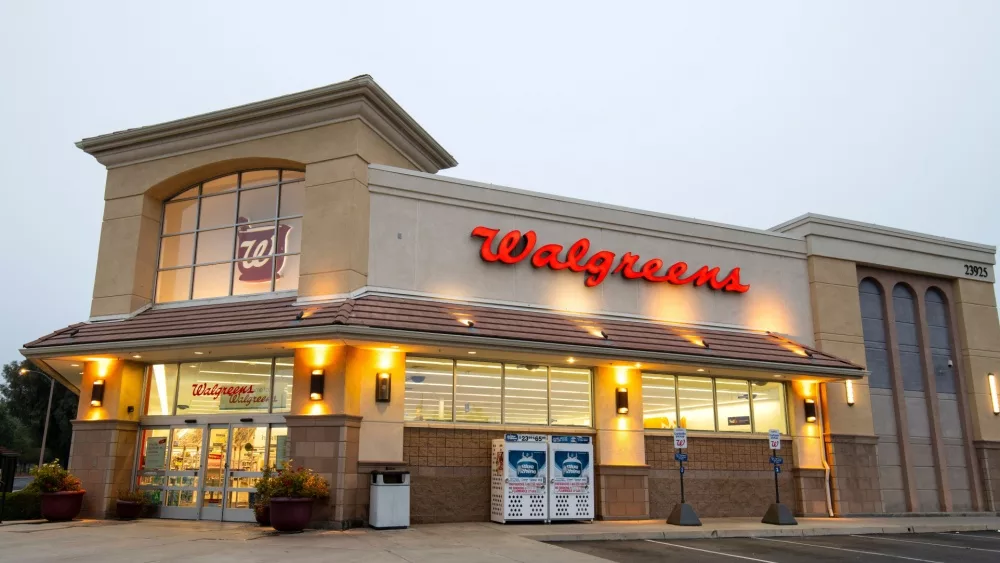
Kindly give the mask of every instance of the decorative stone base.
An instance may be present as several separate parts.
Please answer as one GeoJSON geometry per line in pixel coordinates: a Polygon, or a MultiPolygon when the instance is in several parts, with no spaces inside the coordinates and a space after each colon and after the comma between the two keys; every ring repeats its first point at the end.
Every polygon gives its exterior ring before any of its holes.
{"type": "Polygon", "coordinates": [[[106,518],[115,516],[115,506],[118,490],[130,488],[135,456],[136,437],[139,423],[132,421],[110,420],[92,421],[72,420],[73,431],[68,469],[80,479],[85,492],[80,517],[93,518],[106,518]]]}
{"type": "Polygon", "coordinates": [[[601,520],[625,520],[648,519],[650,515],[649,488],[649,466],[625,466],[599,465],[595,467],[597,486],[595,492],[595,517],[601,520]]]}
{"type": "Polygon", "coordinates": [[[985,500],[985,510],[992,512],[1000,512],[1000,442],[976,441],[974,445],[981,470],[985,500]]]}
{"type": "Polygon", "coordinates": [[[796,490],[794,509],[795,515],[806,517],[828,517],[826,498],[826,474],[825,469],[795,468],[791,471],[796,490]]]}
{"type": "Polygon", "coordinates": [[[331,496],[326,502],[317,502],[313,511],[311,527],[333,529],[343,529],[363,525],[366,509],[359,507],[368,503],[367,496],[359,499],[358,453],[361,417],[342,415],[318,416],[285,416],[292,448],[292,464],[311,469],[331,483],[331,496]]]}
{"type": "Polygon", "coordinates": [[[837,435],[825,435],[825,444],[828,462],[831,467],[831,494],[835,516],[848,516],[854,514],[867,514],[884,513],[884,508],[881,496],[880,476],[877,461],[877,437],[871,436],[837,435]]]}

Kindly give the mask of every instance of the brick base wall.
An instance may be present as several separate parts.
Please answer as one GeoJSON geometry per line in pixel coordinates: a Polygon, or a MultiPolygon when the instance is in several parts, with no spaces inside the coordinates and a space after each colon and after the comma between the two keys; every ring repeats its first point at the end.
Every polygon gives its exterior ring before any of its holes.
{"type": "Polygon", "coordinates": [[[984,509],[991,512],[1000,512],[1000,442],[975,441],[974,445],[976,450],[976,456],[979,463],[982,477],[985,500],[984,509]]]}
{"type": "Polygon", "coordinates": [[[595,492],[595,515],[598,520],[625,520],[648,519],[650,512],[649,481],[649,466],[620,466],[600,465],[595,468],[595,478],[597,485],[595,492]]]}
{"type": "Polygon", "coordinates": [[[504,433],[500,431],[471,430],[443,428],[404,428],[404,461],[411,473],[411,524],[431,523],[489,521],[490,515],[490,450],[493,439],[503,438],[504,433]]]}
{"type": "Polygon", "coordinates": [[[795,489],[796,504],[793,508],[794,513],[799,516],[810,517],[825,517],[829,516],[826,499],[826,473],[824,469],[794,468],[791,472],[795,489]]]}
{"type": "Polygon", "coordinates": [[[831,469],[831,494],[835,516],[846,516],[854,514],[884,513],[877,458],[877,438],[869,436],[837,435],[826,435],[825,442],[827,459],[831,469]]]}
{"type": "Polygon", "coordinates": [[[130,489],[134,461],[138,423],[130,421],[96,421],[74,420],[70,456],[68,463],[69,471],[80,479],[85,492],[81,517],[94,518],[109,518],[115,516],[115,503],[119,489],[130,489]]]}
{"type": "MultiPolygon", "coordinates": [[[[774,473],[769,461],[770,453],[765,440],[692,437],[689,441],[687,469],[684,478],[686,501],[691,504],[700,517],[762,516],[774,499],[774,473]]],[[[680,502],[680,483],[678,465],[673,456],[675,452],[672,437],[647,435],[645,439],[646,460],[650,467],[649,484],[650,518],[665,519],[676,503],[680,502]]],[[[795,466],[790,441],[783,442],[782,456],[784,460],[783,471],[779,476],[779,485],[782,502],[790,507],[797,507],[796,488],[791,470],[795,466]]]]}
{"type": "Polygon", "coordinates": [[[359,495],[358,456],[361,418],[347,415],[315,416],[290,416],[285,417],[292,449],[293,464],[311,469],[331,484],[331,495],[328,500],[315,503],[313,511],[311,527],[341,529],[362,525],[366,521],[362,518],[368,511],[360,505],[367,505],[368,499],[359,495]]]}

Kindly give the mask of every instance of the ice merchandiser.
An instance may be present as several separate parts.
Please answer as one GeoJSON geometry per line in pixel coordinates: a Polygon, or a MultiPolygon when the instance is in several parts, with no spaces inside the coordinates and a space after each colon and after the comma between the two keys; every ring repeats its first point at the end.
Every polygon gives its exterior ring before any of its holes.
{"type": "Polygon", "coordinates": [[[548,496],[547,485],[548,439],[547,435],[507,433],[504,438],[494,440],[492,447],[491,476],[491,520],[500,523],[529,520],[548,521],[548,496]]]}
{"type": "Polygon", "coordinates": [[[549,452],[549,520],[594,520],[593,440],[590,436],[554,435],[550,437],[549,452]]]}

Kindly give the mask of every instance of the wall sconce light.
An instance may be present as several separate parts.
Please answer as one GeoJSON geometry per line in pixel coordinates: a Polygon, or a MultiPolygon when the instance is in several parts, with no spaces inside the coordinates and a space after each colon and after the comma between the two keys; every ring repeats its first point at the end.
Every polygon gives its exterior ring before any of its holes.
{"type": "Polygon", "coordinates": [[[854,406],[855,402],[854,390],[853,385],[853,381],[847,379],[846,384],[846,398],[848,406],[854,406]]]}
{"type": "Polygon", "coordinates": [[[91,399],[90,403],[92,407],[98,407],[102,406],[105,388],[104,380],[100,379],[96,379],[93,383],[91,393],[91,399]]]}
{"type": "Polygon", "coordinates": [[[391,374],[387,372],[381,372],[376,374],[375,399],[376,402],[390,402],[391,394],[391,374]]]}
{"type": "Polygon", "coordinates": [[[628,414],[629,410],[628,401],[628,389],[625,387],[618,387],[616,390],[616,394],[615,401],[617,414],[621,415],[628,414]]]}
{"type": "Polygon", "coordinates": [[[812,399],[805,399],[804,403],[804,411],[806,422],[815,423],[817,419],[817,411],[815,401],[812,399]]]}
{"type": "Polygon", "coordinates": [[[991,373],[988,376],[988,381],[993,413],[995,415],[1000,415],[1000,399],[998,399],[998,392],[996,378],[995,374],[991,373]]]}
{"type": "Polygon", "coordinates": [[[323,398],[325,380],[324,375],[325,373],[323,369],[315,369],[311,371],[310,384],[310,399],[315,401],[320,400],[323,398]]]}

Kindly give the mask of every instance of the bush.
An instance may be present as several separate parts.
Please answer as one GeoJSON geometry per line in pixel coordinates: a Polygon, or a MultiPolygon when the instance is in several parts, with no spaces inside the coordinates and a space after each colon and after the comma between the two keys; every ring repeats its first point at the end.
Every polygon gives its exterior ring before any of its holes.
{"type": "Polygon", "coordinates": [[[268,466],[263,469],[262,475],[258,480],[256,484],[256,493],[254,501],[254,509],[261,509],[269,504],[275,480],[274,474],[276,471],[273,467],[268,466]]]}
{"type": "Polygon", "coordinates": [[[22,490],[7,494],[2,516],[2,521],[15,520],[32,520],[41,519],[40,500],[40,496],[37,492],[29,490],[22,490]]]}
{"type": "Polygon", "coordinates": [[[29,490],[45,493],[50,493],[72,491],[81,491],[82,489],[80,480],[74,476],[67,470],[60,465],[58,458],[52,462],[33,468],[29,473],[35,478],[28,487],[29,490]]]}
{"type": "Polygon", "coordinates": [[[325,498],[329,496],[329,485],[327,481],[315,474],[312,470],[301,467],[292,468],[290,461],[286,461],[281,470],[277,472],[276,476],[268,480],[269,493],[271,498],[325,498]]]}
{"type": "Polygon", "coordinates": [[[146,494],[142,491],[126,489],[120,489],[117,494],[117,501],[132,502],[144,505],[146,504],[148,500],[146,494]]]}

